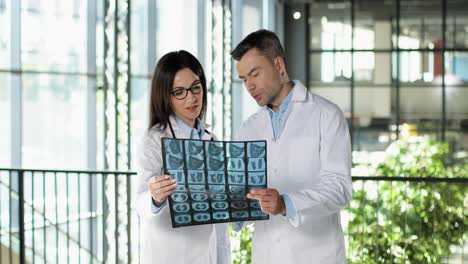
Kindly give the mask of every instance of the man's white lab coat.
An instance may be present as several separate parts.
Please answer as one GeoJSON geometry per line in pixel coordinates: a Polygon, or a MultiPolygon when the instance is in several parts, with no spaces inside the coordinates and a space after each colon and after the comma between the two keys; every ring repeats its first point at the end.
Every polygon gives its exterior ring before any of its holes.
{"type": "Polygon", "coordinates": [[[267,140],[267,162],[268,188],[276,188],[280,194],[287,194],[297,212],[291,219],[281,215],[271,216],[269,221],[255,221],[252,249],[252,260],[253,264],[264,263],[307,263],[328,264],[346,263],[345,246],[340,220],[340,209],[346,206],[352,197],[350,137],[347,124],[342,112],[336,105],[319,96],[309,93],[300,82],[296,82],[279,139],[274,140],[271,119],[268,111],[265,106],[248,119],[239,130],[238,140],[267,140]]]}

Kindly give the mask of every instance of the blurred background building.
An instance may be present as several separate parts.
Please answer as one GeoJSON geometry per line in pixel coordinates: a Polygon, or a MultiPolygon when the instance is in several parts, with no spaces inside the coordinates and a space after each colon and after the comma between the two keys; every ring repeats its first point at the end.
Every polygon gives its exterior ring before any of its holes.
{"type": "MultiPolygon", "coordinates": [[[[225,140],[233,138],[242,121],[259,108],[239,80],[229,53],[238,42],[250,32],[262,28],[273,30],[279,35],[284,45],[289,76],[302,82],[313,92],[331,100],[341,108],[347,118],[352,138],[355,199],[343,215],[350,263],[400,263],[405,260],[415,263],[467,263],[467,213],[468,89],[468,2],[463,0],[67,0],[0,0],[0,263],[41,263],[138,262],[139,233],[138,220],[131,208],[134,189],[133,181],[139,140],[148,126],[148,97],[152,72],[158,59],[169,51],[185,49],[197,56],[204,66],[209,88],[207,119],[216,135],[225,140]],[[439,253],[419,260],[417,254],[407,249],[409,244],[425,238],[424,229],[436,237],[426,245],[439,253]],[[402,233],[401,240],[391,240],[375,248],[362,242],[378,236],[384,237],[402,233]],[[384,167],[392,158],[401,163],[401,169],[384,167]],[[388,214],[403,216],[403,230],[388,214]],[[411,219],[411,207],[415,201],[429,206],[413,207],[416,219],[411,219]],[[386,219],[394,233],[385,233],[386,219]],[[394,176],[384,181],[376,176],[394,176]],[[387,193],[392,203],[386,208],[387,193]],[[442,154],[442,164],[434,166],[442,154]]],[[[234,254],[234,263],[246,257],[234,254]]]]}

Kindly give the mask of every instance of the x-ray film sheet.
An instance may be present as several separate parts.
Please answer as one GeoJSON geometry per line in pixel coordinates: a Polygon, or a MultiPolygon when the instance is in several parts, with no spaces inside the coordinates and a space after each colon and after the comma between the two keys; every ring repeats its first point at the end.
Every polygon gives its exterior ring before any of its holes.
{"type": "Polygon", "coordinates": [[[243,142],[237,141],[209,141],[166,138],[162,138],[162,150],[164,170],[170,177],[177,180],[177,190],[169,197],[169,203],[172,222],[173,227],[179,227],[214,223],[261,220],[269,219],[269,216],[261,211],[258,201],[247,199],[246,195],[251,189],[267,187],[266,141],[247,141],[243,142]]]}

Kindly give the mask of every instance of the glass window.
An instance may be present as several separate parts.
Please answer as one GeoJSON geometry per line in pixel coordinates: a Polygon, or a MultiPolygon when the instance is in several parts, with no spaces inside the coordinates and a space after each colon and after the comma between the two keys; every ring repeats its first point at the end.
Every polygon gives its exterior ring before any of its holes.
{"type": "MultiPolygon", "coordinates": [[[[468,46],[468,5],[462,1],[453,0],[439,1],[429,1],[403,0],[399,1],[400,9],[396,10],[396,1],[377,0],[364,3],[356,2],[352,11],[350,1],[310,1],[309,23],[310,35],[308,47],[311,51],[306,62],[311,90],[338,104],[343,110],[348,118],[351,116],[350,87],[354,87],[353,119],[353,151],[380,151],[397,138],[396,129],[400,131],[398,138],[414,135],[429,135],[438,140],[442,140],[443,102],[446,107],[446,119],[445,140],[455,147],[455,156],[465,156],[468,145],[468,110],[465,102],[468,79],[468,52],[464,51],[468,46]],[[446,22],[442,21],[442,5],[447,2],[446,22]],[[445,93],[446,101],[442,102],[442,84],[446,84],[445,93]],[[398,30],[398,47],[404,51],[394,52],[398,30]],[[443,48],[451,49],[443,58],[443,48]],[[351,29],[351,10],[355,20],[351,29]],[[395,85],[400,87],[399,94],[395,93],[395,85]],[[444,22],[446,26],[446,32],[442,32],[444,22]],[[444,33],[446,40],[445,48],[443,44],[444,33]],[[397,10],[401,20],[397,21],[397,10]],[[398,125],[395,118],[400,117],[398,125]]],[[[291,68],[290,76],[302,73],[291,68]]],[[[291,10],[301,4],[287,4],[291,10]]]]}
{"type": "Polygon", "coordinates": [[[350,118],[351,114],[351,104],[350,106],[351,91],[350,87],[334,85],[333,84],[329,85],[325,84],[321,86],[313,86],[311,89],[312,92],[325,98],[338,105],[340,109],[344,112],[346,118],[350,118]]]}
{"type": "Polygon", "coordinates": [[[262,5],[261,1],[251,0],[245,0],[243,1],[242,10],[242,15],[243,21],[241,22],[242,24],[242,34],[243,34],[242,38],[246,36],[250,33],[261,28],[262,28],[262,5]]]}
{"type": "Polygon", "coordinates": [[[375,36],[373,20],[370,18],[365,19],[364,17],[359,20],[356,21],[357,24],[354,29],[353,44],[354,48],[357,49],[361,49],[370,50],[374,48],[375,46],[375,36]]]}
{"type": "Polygon", "coordinates": [[[465,150],[465,158],[468,150],[468,105],[466,102],[466,98],[468,98],[468,85],[465,81],[465,83],[458,85],[451,85],[446,87],[446,96],[447,118],[446,122],[447,126],[446,137],[451,144],[454,148],[455,154],[460,151],[465,150]]]}
{"type": "Polygon", "coordinates": [[[131,136],[131,168],[135,169],[137,164],[138,156],[138,148],[140,144],[144,134],[147,131],[149,123],[149,102],[151,85],[151,81],[147,79],[143,78],[132,78],[131,87],[131,131],[130,130],[131,136]]]}
{"type": "Polygon", "coordinates": [[[353,149],[357,151],[383,151],[396,137],[391,133],[390,129],[392,122],[391,104],[392,100],[391,89],[391,67],[390,52],[355,52],[353,61],[354,65],[353,67],[355,84],[354,95],[354,116],[353,149]]]}
{"type": "Polygon", "coordinates": [[[461,85],[468,82],[468,52],[445,52],[445,82],[447,86],[461,85]]]}
{"type": "Polygon", "coordinates": [[[86,121],[86,77],[61,76],[42,74],[29,74],[23,76],[23,166],[30,168],[86,168],[87,164],[86,157],[87,150],[86,121]]]}
{"type": "Polygon", "coordinates": [[[105,127],[104,120],[105,115],[104,100],[104,89],[99,89],[96,93],[96,111],[97,115],[96,118],[96,128],[98,132],[96,136],[96,143],[97,141],[96,151],[97,155],[96,156],[97,169],[103,170],[106,169],[104,159],[104,151],[105,143],[104,138],[105,130],[104,125],[105,127]]]}
{"type": "Polygon", "coordinates": [[[390,85],[381,85],[369,84],[356,86],[354,92],[354,117],[353,150],[382,151],[396,138],[394,134],[392,134],[390,130],[392,123],[391,90],[390,85]]]}
{"type": "Polygon", "coordinates": [[[446,52],[446,75],[445,82],[446,86],[447,128],[447,139],[451,142],[455,152],[465,151],[465,156],[468,149],[468,105],[466,102],[466,98],[468,98],[468,52],[446,52]]]}
{"type": "Polygon", "coordinates": [[[351,5],[350,1],[344,0],[339,1],[334,1],[333,3],[327,2],[316,2],[310,5],[310,32],[311,40],[310,47],[313,49],[351,49],[351,15],[351,5]]]}
{"type": "Polygon", "coordinates": [[[441,44],[442,38],[442,1],[432,1],[428,2],[409,0],[400,0],[400,30],[399,47],[404,49],[413,48],[442,48],[441,44]],[[410,44],[406,39],[411,39],[410,44]]]}
{"type": "MultiPolygon", "coordinates": [[[[197,30],[199,19],[197,16],[198,0],[176,0],[170,1],[158,0],[156,4],[157,8],[156,12],[157,16],[156,29],[156,53],[157,59],[169,52],[183,49],[198,57],[197,46],[198,30],[197,30]]],[[[200,22],[204,19],[200,18],[200,22]]]]}
{"type": "Polygon", "coordinates": [[[422,80],[423,74],[422,76],[421,53],[419,52],[400,52],[400,66],[399,77],[400,81],[405,82],[412,82],[422,80]]]}
{"type": "Polygon", "coordinates": [[[432,85],[430,86],[422,84],[413,84],[400,86],[400,103],[399,107],[400,113],[400,137],[403,138],[416,135],[429,135],[436,139],[440,139],[441,133],[440,135],[442,112],[442,88],[437,85],[432,85]]]}
{"type": "MultiPolygon", "coordinates": [[[[104,29],[103,20],[104,22],[103,13],[104,13],[103,9],[104,1],[97,1],[96,5],[97,10],[96,17],[96,74],[97,72],[96,81],[98,87],[103,87],[104,83],[103,79],[104,63],[104,29]]],[[[101,131],[103,130],[98,130],[101,131]]]]}
{"type": "MultiPolygon", "coordinates": [[[[353,63],[354,79],[356,82],[363,81],[369,82],[373,80],[374,79],[375,61],[375,56],[374,52],[357,52],[353,53],[353,63]]],[[[390,72],[388,72],[389,76],[390,72]]]]}
{"type": "Polygon", "coordinates": [[[312,81],[310,85],[311,91],[337,104],[345,114],[346,118],[350,118],[351,114],[351,106],[350,102],[351,94],[351,52],[321,52],[319,53],[312,53],[310,61],[311,67],[310,66],[312,81]]]}
{"type": "MultiPolygon", "coordinates": [[[[391,84],[392,80],[392,75],[391,77],[392,69],[392,53],[390,52],[376,52],[372,55],[374,55],[374,68],[372,74],[372,83],[373,83],[377,85],[387,85],[391,84]]],[[[354,79],[358,80],[362,79],[365,75],[361,77],[360,78],[357,74],[354,79]]],[[[355,60],[357,59],[356,57],[355,60]]]]}
{"type": "MultiPolygon", "coordinates": [[[[138,150],[143,136],[148,127],[149,111],[149,96],[151,79],[142,76],[152,76],[152,69],[148,70],[148,49],[147,45],[148,41],[148,1],[142,0],[138,0],[132,3],[131,44],[131,66],[132,75],[137,75],[141,77],[131,77],[131,106],[130,113],[131,117],[130,130],[130,138],[131,144],[130,148],[131,154],[131,159],[130,163],[131,169],[137,168],[138,150]]],[[[152,66],[156,64],[154,61],[152,66]]]]}
{"type": "Polygon", "coordinates": [[[0,126],[0,167],[11,167],[11,107],[10,82],[10,75],[8,74],[0,73],[0,121],[1,119],[0,126]]]}
{"type": "Polygon", "coordinates": [[[28,70],[43,70],[74,72],[86,72],[86,18],[84,4],[80,9],[80,16],[73,15],[74,2],[70,1],[57,1],[49,8],[39,9],[41,1],[36,4],[27,5],[21,10],[22,28],[21,36],[22,46],[22,61],[23,69],[28,70]]]}
{"type": "Polygon", "coordinates": [[[44,0],[27,0],[22,2],[24,2],[24,5],[22,5],[22,9],[23,8],[29,12],[34,13],[36,13],[40,11],[42,7],[44,0]]]}
{"type": "MultiPolygon", "coordinates": [[[[441,84],[442,68],[442,52],[429,52],[409,51],[399,52],[399,75],[398,77],[400,82],[411,83],[432,82],[441,84]]],[[[396,53],[392,53],[393,78],[396,78],[397,63],[396,62],[396,53]]]]}
{"type": "Polygon", "coordinates": [[[351,25],[340,20],[332,21],[328,20],[327,17],[322,17],[321,22],[322,27],[321,42],[321,48],[324,49],[348,50],[351,49],[351,25]]]}
{"type": "Polygon", "coordinates": [[[315,83],[319,82],[328,83],[347,84],[348,87],[351,79],[351,52],[322,52],[320,53],[313,53],[310,57],[310,71],[309,73],[311,77],[310,79],[315,83]]]}
{"type": "Polygon", "coordinates": [[[153,73],[148,71],[148,45],[147,47],[148,39],[148,1],[141,0],[137,0],[131,2],[131,54],[130,52],[131,60],[131,68],[132,74],[143,75],[147,75],[153,73]]]}
{"type": "Polygon", "coordinates": [[[446,46],[450,48],[468,48],[468,16],[467,18],[468,10],[468,5],[463,1],[451,0],[447,0],[447,20],[446,25],[447,29],[446,34],[446,46]]]}
{"type": "Polygon", "coordinates": [[[391,21],[396,15],[395,1],[375,0],[371,1],[367,1],[364,5],[358,3],[354,5],[355,9],[354,36],[354,41],[353,45],[355,49],[390,49],[392,45],[391,41],[392,27],[391,21]]]}
{"type": "Polygon", "coordinates": [[[9,2],[2,0],[0,0],[0,59],[0,69],[5,69],[9,68],[11,55],[10,44],[11,39],[10,38],[10,29],[11,25],[10,10],[8,6],[9,2]]]}

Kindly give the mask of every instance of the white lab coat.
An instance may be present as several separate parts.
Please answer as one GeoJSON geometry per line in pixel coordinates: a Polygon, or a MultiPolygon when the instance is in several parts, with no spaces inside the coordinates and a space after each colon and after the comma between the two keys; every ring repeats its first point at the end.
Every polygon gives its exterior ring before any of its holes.
{"type": "Polygon", "coordinates": [[[265,106],[243,123],[239,131],[238,140],[267,140],[267,188],[276,188],[280,194],[288,194],[298,214],[291,219],[281,215],[271,216],[269,221],[255,221],[252,249],[252,264],[265,263],[295,263],[341,264],[346,262],[344,238],[340,221],[340,209],[346,206],[352,197],[351,166],[351,153],[348,127],[342,112],[336,105],[321,97],[308,92],[300,82],[296,82],[279,139],[274,140],[270,114],[265,106]]]}
{"type": "MultiPolygon", "coordinates": [[[[152,203],[151,196],[147,186],[147,182],[150,177],[161,174],[162,162],[161,141],[161,137],[172,137],[169,126],[163,131],[157,124],[147,132],[144,137],[140,146],[139,157],[139,162],[136,203],[135,205],[137,212],[140,217],[141,229],[140,233],[141,243],[141,263],[162,264],[184,264],[188,263],[207,264],[224,264],[231,263],[230,254],[230,245],[227,224],[211,224],[186,227],[172,228],[170,213],[167,201],[160,211],[155,213],[152,203]]],[[[183,138],[174,118],[172,116],[170,119],[175,134],[177,138],[183,138]]],[[[211,140],[211,134],[204,133],[202,140],[211,140]]]]}

